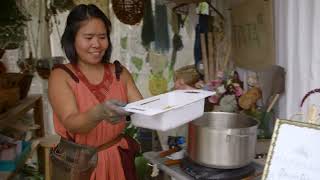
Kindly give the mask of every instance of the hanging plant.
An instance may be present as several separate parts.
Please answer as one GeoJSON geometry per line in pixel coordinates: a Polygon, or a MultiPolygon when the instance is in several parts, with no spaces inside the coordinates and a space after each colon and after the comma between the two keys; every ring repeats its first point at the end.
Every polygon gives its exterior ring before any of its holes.
{"type": "Polygon", "coordinates": [[[143,16],[144,10],[144,0],[112,0],[112,6],[115,14],[118,19],[123,23],[131,25],[134,25],[140,22],[143,16]]]}
{"type": "Polygon", "coordinates": [[[1,1],[0,4],[0,49],[14,49],[19,47],[26,38],[26,36],[24,33],[24,27],[26,26],[26,22],[30,20],[31,20],[30,15],[24,11],[24,9],[17,4],[15,0],[7,0],[5,1],[1,1]]]}
{"type": "Polygon", "coordinates": [[[71,0],[52,0],[50,6],[51,4],[51,9],[53,9],[53,13],[55,14],[58,12],[56,11],[61,12],[62,12],[72,9],[75,5],[73,1],[71,0]]]}

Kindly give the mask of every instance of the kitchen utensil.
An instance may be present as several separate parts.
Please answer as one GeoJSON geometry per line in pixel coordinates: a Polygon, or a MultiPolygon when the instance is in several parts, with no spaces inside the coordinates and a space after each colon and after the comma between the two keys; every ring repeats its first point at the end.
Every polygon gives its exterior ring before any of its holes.
{"type": "Polygon", "coordinates": [[[180,150],[182,148],[174,147],[173,148],[160,152],[159,157],[161,157],[162,158],[172,154],[180,150]]]}
{"type": "Polygon", "coordinates": [[[243,114],[220,112],[205,112],[203,116],[193,121],[189,124],[187,156],[195,162],[201,165],[214,168],[227,169],[231,169],[243,167],[249,164],[253,159],[255,155],[255,151],[258,122],[254,119],[243,114]]]}
{"type": "Polygon", "coordinates": [[[263,96],[262,94],[263,100],[263,104],[267,104],[266,106],[270,105],[272,103],[270,103],[275,96],[277,94],[281,94],[284,92],[285,88],[285,73],[284,68],[276,65],[273,65],[268,68],[263,70],[259,72],[257,72],[259,77],[259,83],[261,87],[262,90],[263,88],[263,96]]]}
{"type": "Polygon", "coordinates": [[[261,122],[261,126],[263,126],[265,132],[265,136],[268,138],[270,138],[272,134],[272,130],[274,125],[273,119],[269,117],[271,109],[272,109],[282,93],[285,91],[285,73],[283,68],[279,66],[274,66],[271,68],[272,76],[272,82],[270,95],[267,100],[269,100],[270,103],[268,105],[265,112],[263,114],[263,118],[261,122]]]}
{"type": "Polygon", "coordinates": [[[178,160],[174,160],[168,159],[170,160],[166,160],[164,163],[164,165],[168,166],[180,164],[181,162],[181,160],[177,159],[178,160]]]}

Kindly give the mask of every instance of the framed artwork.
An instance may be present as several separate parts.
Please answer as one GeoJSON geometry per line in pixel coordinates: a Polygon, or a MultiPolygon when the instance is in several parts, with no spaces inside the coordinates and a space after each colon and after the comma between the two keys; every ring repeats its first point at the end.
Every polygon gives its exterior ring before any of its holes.
{"type": "Polygon", "coordinates": [[[319,179],[320,175],[320,155],[319,151],[320,145],[320,127],[319,125],[302,122],[287,120],[277,120],[275,127],[274,133],[272,139],[263,173],[262,180],[299,180],[315,180],[319,179]]]}

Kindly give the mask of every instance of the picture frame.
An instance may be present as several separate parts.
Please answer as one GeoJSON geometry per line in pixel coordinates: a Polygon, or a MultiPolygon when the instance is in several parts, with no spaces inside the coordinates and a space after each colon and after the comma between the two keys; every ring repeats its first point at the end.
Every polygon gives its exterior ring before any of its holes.
{"type": "Polygon", "coordinates": [[[276,123],[264,169],[262,177],[262,180],[272,180],[276,179],[287,180],[301,179],[308,180],[313,180],[319,179],[320,175],[320,155],[319,151],[320,145],[320,125],[296,121],[278,119],[276,123]]]}

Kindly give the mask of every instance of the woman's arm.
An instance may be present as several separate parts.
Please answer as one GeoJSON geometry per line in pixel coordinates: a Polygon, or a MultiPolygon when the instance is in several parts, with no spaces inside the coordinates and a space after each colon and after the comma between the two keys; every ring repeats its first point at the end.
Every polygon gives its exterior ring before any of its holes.
{"type": "Polygon", "coordinates": [[[136,85],[132,77],[130,72],[124,67],[123,68],[122,77],[126,83],[127,87],[128,103],[136,101],[143,99],[143,98],[136,85]]]}
{"type": "Polygon", "coordinates": [[[77,104],[76,99],[67,81],[73,81],[67,73],[60,69],[56,69],[51,72],[49,80],[49,100],[52,106],[53,110],[56,114],[63,125],[67,130],[73,133],[87,133],[93,128],[101,121],[104,119],[114,120],[110,117],[121,115],[125,115],[125,112],[122,112],[121,108],[117,109],[117,105],[111,102],[107,102],[103,103],[97,105],[85,112],[79,112],[77,104]]]}
{"type": "Polygon", "coordinates": [[[68,83],[68,81],[72,80],[67,73],[60,69],[56,69],[51,72],[49,80],[48,87],[49,100],[53,109],[53,110],[58,117],[64,127],[69,131],[73,133],[85,133],[93,128],[100,122],[98,118],[93,116],[93,112],[88,111],[81,114],[78,109],[76,99],[68,83]]]}

